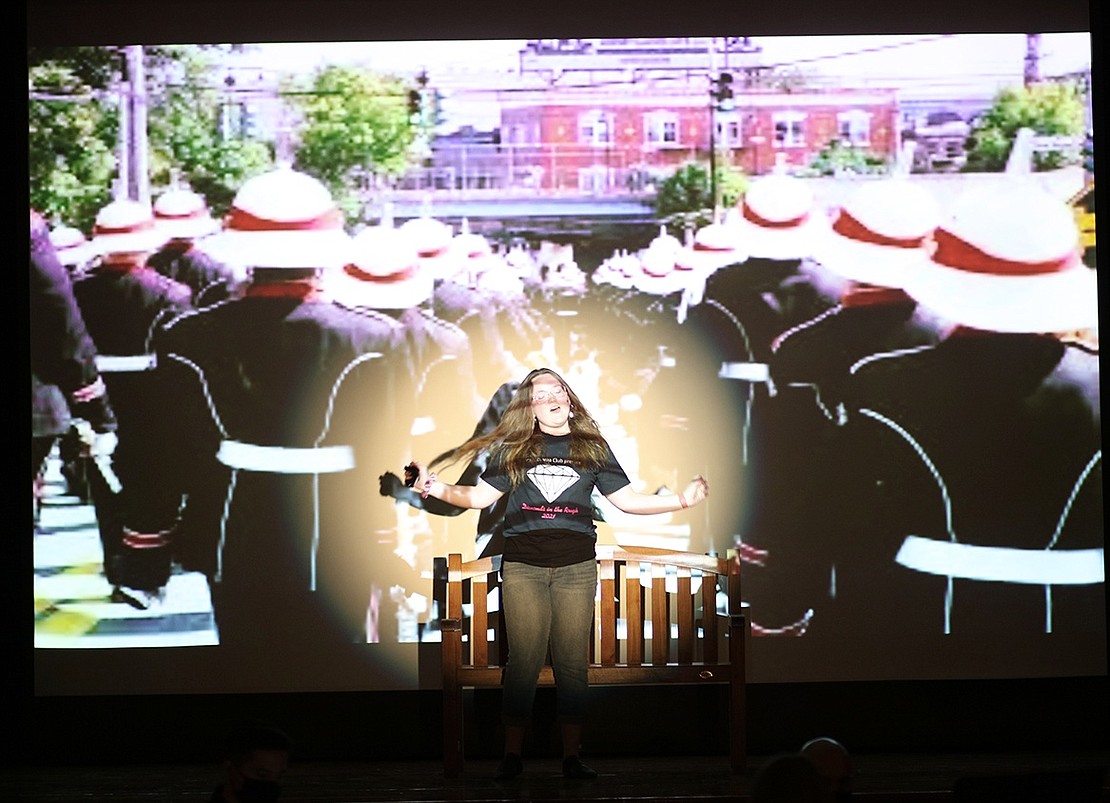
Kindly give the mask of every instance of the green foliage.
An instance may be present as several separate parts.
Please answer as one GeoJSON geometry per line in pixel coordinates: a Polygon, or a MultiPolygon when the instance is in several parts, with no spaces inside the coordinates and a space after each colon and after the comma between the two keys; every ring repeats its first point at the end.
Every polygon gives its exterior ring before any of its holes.
{"type": "Polygon", "coordinates": [[[249,178],[272,168],[273,160],[269,144],[233,131],[222,131],[220,126],[221,114],[229,110],[226,96],[216,79],[216,67],[209,53],[198,48],[190,47],[172,50],[173,64],[148,76],[151,104],[148,120],[150,159],[150,176],[152,187],[169,186],[175,176],[205,197],[214,214],[221,215],[227,211],[239,187],[249,178]]]}
{"type": "Polygon", "coordinates": [[[31,93],[28,106],[29,128],[28,156],[30,204],[55,225],[62,223],[90,231],[97,212],[110,198],[111,182],[116,170],[115,146],[118,127],[118,115],[114,104],[102,98],[70,66],[59,62],[44,61],[29,69],[29,86],[31,93]]]}
{"type": "Polygon", "coordinates": [[[419,130],[418,122],[409,117],[408,94],[411,87],[399,78],[377,74],[357,67],[328,66],[317,71],[308,90],[291,96],[303,119],[296,156],[297,167],[326,183],[339,204],[350,217],[356,216],[361,205],[358,195],[358,183],[366,175],[398,176],[412,163],[419,130]]]}
{"type": "Polygon", "coordinates": [[[28,67],[32,72],[37,67],[53,67],[64,66],[80,84],[95,89],[108,89],[120,71],[121,63],[120,49],[115,47],[82,46],[78,47],[41,47],[29,46],[28,51],[28,67]]]}
{"type": "MultiPolygon", "coordinates": [[[[90,231],[98,210],[111,199],[111,185],[118,173],[119,121],[118,96],[112,87],[122,67],[119,48],[76,47],[29,50],[29,179],[31,204],[55,224],[63,222],[90,231]]],[[[206,197],[215,214],[223,214],[242,181],[271,167],[270,146],[256,140],[222,137],[217,124],[223,96],[215,87],[214,66],[207,46],[144,48],[148,106],[149,167],[152,190],[169,185],[172,173],[206,197]]]]}
{"type": "MultiPolygon", "coordinates": [[[[678,229],[706,224],[711,221],[713,204],[709,169],[705,164],[698,162],[688,162],[679,167],[669,176],[657,184],[653,207],[659,217],[669,220],[678,229]]],[[[748,179],[742,172],[727,166],[717,166],[717,185],[721,207],[727,208],[736,204],[747,188],[748,179]]]]}
{"type": "MultiPolygon", "coordinates": [[[[969,140],[969,152],[965,171],[991,172],[1004,170],[1017,130],[1026,127],[1030,128],[1038,135],[1082,136],[1084,132],[1084,106],[1078,87],[1071,83],[1040,83],[1025,87],[1013,87],[1002,90],[995,98],[990,108],[975,122],[969,140]]],[[[1034,170],[1051,170],[1077,161],[1075,154],[1056,152],[1034,153],[1034,170]]]]}
{"type": "Polygon", "coordinates": [[[834,138],[811,160],[808,171],[810,175],[821,176],[851,174],[856,175],[878,175],[888,172],[888,164],[884,157],[866,149],[852,146],[845,146],[839,138],[834,138]]]}

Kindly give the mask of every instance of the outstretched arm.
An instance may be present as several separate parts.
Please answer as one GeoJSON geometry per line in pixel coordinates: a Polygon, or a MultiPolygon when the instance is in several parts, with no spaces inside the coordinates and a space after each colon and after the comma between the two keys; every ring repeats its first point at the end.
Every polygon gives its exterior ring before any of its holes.
{"type": "Polygon", "coordinates": [[[460,508],[479,509],[486,508],[498,501],[504,493],[481,479],[474,485],[454,485],[445,483],[439,480],[434,473],[429,473],[426,467],[420,464],[416,464],[419,474],[414,487],[425,498],[431,497],[460,508]]]}
{"type": "Polygon", "coordinates": [[[699,475],[692,480],[681,493],[668,495],[645,494],[634,491],[629,484],[605,497],[621,511],[631,514],[654,514],[679,510],[699,504],[708,496],[708,482],[699,475]]]}

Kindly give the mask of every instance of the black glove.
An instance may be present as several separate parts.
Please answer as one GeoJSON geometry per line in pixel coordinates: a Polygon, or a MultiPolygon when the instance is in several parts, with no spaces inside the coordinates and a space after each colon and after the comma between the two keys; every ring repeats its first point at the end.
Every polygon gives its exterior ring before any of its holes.
{"type": "Polygon", "coordinates": [[[117,420],[105,394],[87,401],[76,402],[71,405],[71,415],[75,418],[79,418],[89,422],[94,432],[99,433],[111,432],[117,430],[117,420]]]}
{"type": "Polygon", "coordinates": [[[395,474],[391,472],[386,472],[379,477],[379,491],[380,495],[393,498],[402,501],[408,501],[407,496],[410,489],[406,488],[400,478],[395,474]]]}

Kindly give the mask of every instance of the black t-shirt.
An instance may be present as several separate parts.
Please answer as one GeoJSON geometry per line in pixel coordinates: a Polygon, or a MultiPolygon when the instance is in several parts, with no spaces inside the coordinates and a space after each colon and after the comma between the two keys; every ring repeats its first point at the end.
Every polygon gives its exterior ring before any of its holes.
{"type": "Polygon", "coordinates": [[[514,489],[501,461],[496,455],[482,475],[482,479],[495,488],[508,494],[505,518],[505,545],[503,560],[524,562],[534,565],[551,567],[568,565],[593,558],[596,535],[591,494],[595,486],[606,496],[629,484],[629,479],[610,448],[601,466],[593,470],[572,465],[569,460],[570,435],[557,436],[544,434],[544,457],[526,472],[526,479],[514,489]]]}

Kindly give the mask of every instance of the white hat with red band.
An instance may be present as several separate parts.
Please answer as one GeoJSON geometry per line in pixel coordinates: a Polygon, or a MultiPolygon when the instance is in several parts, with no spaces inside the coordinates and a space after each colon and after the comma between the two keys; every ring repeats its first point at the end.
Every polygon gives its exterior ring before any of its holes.
{"type": "Polygon", "coordinates": [[[434,280],[431,274],[422,264],[416,248],[410,239],[389,221],[377,226],[367,227],[353,237],[351,244],[351,258],[341,271],[336,271],[326,280],[329,294],[342,305],[384,309],[410,309],[430,299],[433,293],[434,280]]]}
{"type": "Polygon", "coordinates": [[[165,232],[170,238],[185,239],[193,239],[203,237],[219,230],[220,223],[212,217],[203,196],[187,188],[176,187],[163,192],[154,202],[153,210],[156,226],[165,232]]]}
{"type": "Polygon", "coordinates": [[[451,248],[454,233],[451,225],[431,216],[424,212],[418,217],[407,220],[399,226],[399,230],[411,240],[426,268],[431,270],[434,278],[438,279],[451,278],[463,269],[464,263],[457,252],[451,248]]]}
{"type": "Polygon", "coordinates": [[[661,225],[659,234],[649,243],[648,247],[639,253],[640,273],[634,277],[634,286],[642,292],[654,295],[667,295],[680,291],[686,284],[692,271],[677,269],[677,261],[683,249],[682,242],[667,232],[665,226],[661,225]]]}
{"type": "Polygon", "coordinates": [[[164,244],[167,238],[164,233],[156,229],[152,211],[149,205],[141,202],[127,199],[118,199],[109,203],[98,212],[93,230],[92,248],[99,254],[118,254],[152,252],[164,244]]]}
{"type": "Polygon", "coordinates": [[[739,215],[737,223],[749,255],[753,257],[780,260],[793,260],[812,256],[818,238],[827,230],[829,223],[827,216],[816,205],[812,191],[806,183],[799,178],[782,173],[777,173],[756,179],[738,203],[739,215]]]}
{"type": "Polygon", "coordinates": [[[1098,326],[1097,274],[1080,260],[1078,228],[1068,206],[1031,183],[1018,183],[1004,191],[997,188],[972,190],[957,198],[934,234],[935,245],[930,256],[923,253],[903,288],[921,304],[951,322],[986,331],[1017,333],[1066,332],[1098,326]]]}
{"type": "Polygon", "coordinates": [[[96,253],[91,244],[80,230],[72,226],[60,225],[50,231],[49,238],[61,263],[67,266],[74,266],[81,265],[91,260],[96,253]]]}
{"type": "Polygon", "coordinates": [[[729,210],[722,219],[713,222],[697,230],[692,239],[691,243],[683,247],[678,254],[677,263],[678,270],[687,270],[691,269],[711,272],[729,265],[741,263],[747,260],[749,255],[744,233],[738,223],[738,213],[734,210],[729,210]]]}
{"type": "Polygon", "coordinates": [[[337,268],[347,263],[350,256],[350,238],[343,229],[343,216],[325,186],[315,178],[286,166],[247,180],[236,194],[222,231],[205,240],[204,249],[214,258],[232,266],[260,268],[337,268]]]}
{"type": "Polygon", "coordinates": [[[929,192],[907,178],[897,177],[891,179],[869,180],[850,195],[836,215],[831,226],[815,239],[815,249],[812,255],[820,264],[836,275],[853,281],[886,287],[901,288],[905,282],[907,271],[919,263],[921,256],[941,218],[940,206],[929,192]]]}

